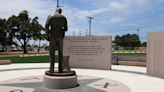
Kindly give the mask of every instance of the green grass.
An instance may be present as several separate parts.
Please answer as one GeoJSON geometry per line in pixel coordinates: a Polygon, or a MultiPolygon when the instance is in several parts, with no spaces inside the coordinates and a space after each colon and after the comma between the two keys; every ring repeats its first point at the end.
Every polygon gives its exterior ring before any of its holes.
{"type": "Polygon", "coordinates": [[[146,56],[146,53],[112,53],[113,56],[146,56]]]}
{"type": "MultiPolygon", "coordinates": [[[[48,63],[49,61],[49,56],[33,56],[23,57],[15,56],[11,56],[9,57],[0,57],[0,60],[10,59],[12,63],[48,63]]],[[[57,61],[57,58],[56,59],[57,61]]]]}
{"type": "MultiPolygon", "coordinates": [[[[2,56],[1,55],[0,60],[6,60],[7,59],[11,60],[12,63],[19,63],[17,64],[22,63],[49,63],[50,59],[49,61],[49,56],[30,56],[26,57],[14,56],[2,56]]],[[[146,53],[114,53],[111,55],[116,56],[146,56],[146,53]]],[[[55,58],[57,62],[58,59],[59,58],[55,58]]]]}

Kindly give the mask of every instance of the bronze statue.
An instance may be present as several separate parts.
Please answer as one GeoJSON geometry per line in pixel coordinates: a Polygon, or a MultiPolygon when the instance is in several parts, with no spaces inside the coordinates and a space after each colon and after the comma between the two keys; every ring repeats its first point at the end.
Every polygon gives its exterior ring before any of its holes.
{"type": "Polygon", "coordinates": [[[62,11],[62,9],[61,8],[57,8],[55,14],[52,16],[48,16],[45,27],[46,34],[47,36],[47,40],[50,41],[50,68],[49,72],[52,73],[54,73],[54,68],[55,58],[56,58],[54,53],[55,53],[56,48],[58,50],[59,60],[59,68],[58,66],[59,73],[62,73],[63,72],[62,68],[63,52],[63,41],[65,34],[65,30],[66,32],[68,28],[67,27],[67,18],[66,20],[65,16],[61,15],[62,11]]]}

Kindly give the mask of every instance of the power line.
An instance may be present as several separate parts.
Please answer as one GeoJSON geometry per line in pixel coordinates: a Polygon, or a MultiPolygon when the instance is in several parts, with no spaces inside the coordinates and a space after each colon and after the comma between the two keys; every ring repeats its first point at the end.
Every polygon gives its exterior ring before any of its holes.
{"type": "Polygon", "coordinates": [[[115,30],[114,34],[116,32],[122,32],[129,31],[133,31],[137,29],[137,30],[140,29],[153,27],[160,26],[164,26],[164,22],[158,22],[160,23],[151,24],[147,25],[134,28],[131,28],[123,30],[115,30]]]}

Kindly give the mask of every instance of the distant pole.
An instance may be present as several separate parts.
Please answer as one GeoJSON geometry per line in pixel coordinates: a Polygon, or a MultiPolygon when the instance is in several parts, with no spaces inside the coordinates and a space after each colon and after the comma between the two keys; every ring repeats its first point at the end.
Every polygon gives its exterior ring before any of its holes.
{"type": "Polygon", "coordinates": [[[86,36],[88,36],[88,30],[86,28],[86,36]]]}
{"type": "Polygon", "coordinates": [[[79,36],[83,35],[82,34],[80,30],[79,32],[79,36]]]}
{"type": "Polygon", "coordinates": [[[64,6],[60,6],[59,2],[60,4],[60,0],[57,0],[57,8],[62,7],[64,6]]]}
{"type": "Polygon", "coordinates": [[[91,29],[92,19],[95,19],[92,17],[87,17],[89,20],[89,36],[91,36],[92,32],[91,34],[91,29]]]}
{"type": "Polygon", "coordinates": [[[140,33],[140,29],[137,29],[137,34],[140,40],[139,31],[140,33]]]}
{"type": "Polygon", "coordinates": [[[75,31],[73,31],[73,36],[75,36],[75,31]]]}
{"type": "Polygon", "coordinates": [[[57,8],[59,8],[59,0],[57,0],[57,8]]]}

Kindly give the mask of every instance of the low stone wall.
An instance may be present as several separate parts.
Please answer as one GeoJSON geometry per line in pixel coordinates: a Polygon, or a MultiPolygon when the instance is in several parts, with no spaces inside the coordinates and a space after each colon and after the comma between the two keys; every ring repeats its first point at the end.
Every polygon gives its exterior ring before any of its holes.
{"type": "Polygon", "coordinates": [[[113,59],[117,59],[118,61],[118,65],[123,65],[136,66],[140,66],[145,67],[146,65],[146,57],[142,56],[143,57],[139,56],[134,57],[136,56],[116,56],[114,57],[113,58],[113,59]]]}
{"type": "Polygon", "coordinates": [[[0,65],[6,64],[10,64],[11,62],[11,60],[0,60],[0,65]]]}
{"type": "Polygon", "coordinates": [[[146,62],[142,62],[134,61],[120,61],[119,60],[118,65],[122,65],[135,66],[139,66],[146,67],[146,62]]]}
{"type": "Polygon", "coordinates": [[[118,60],[121,61],[135,61],[142,62],[146,62],[146,57],[142,56],[117,56],[118,60]]]}

